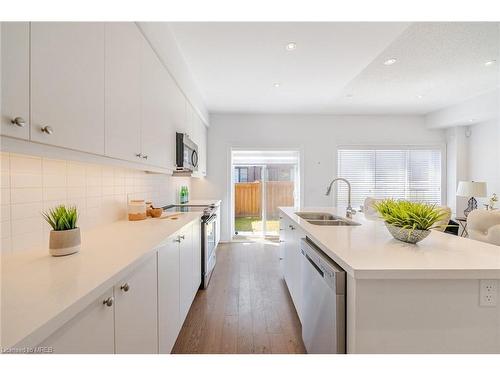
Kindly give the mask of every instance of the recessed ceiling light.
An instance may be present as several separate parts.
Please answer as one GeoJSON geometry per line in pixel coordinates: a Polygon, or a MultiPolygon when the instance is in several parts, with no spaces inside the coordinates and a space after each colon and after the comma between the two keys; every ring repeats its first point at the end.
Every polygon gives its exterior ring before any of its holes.
{"type": "Polygon", "coordinates": [[[346,98],[351,99],[353,98],[353,94],[348,94],[347,93],[346,98]]]}
{"type": "Polygon", "coordinates": [[[286,49],[288,51],[292,51],[296,49],[296,47],[297,47],[295,42],[289,42],[288,44],[287,42],[286,49]]]}
{"type": "Polygon", "coordinates": [[[471,122],[471,123],[475,121],[475,119],[473,118],[468,121],[471,122]]]}
{"type": "Polygon", "coordinates": [[[417,95],[418,100],[419,99],[422,99],[423,97],[423,95],[417,95]]]}
{"type": "Polygon", "coordinates": [[[280,83],[277,82],[272,85],[276,88],[280,87],[280,83]]]}
{"type": "Polygon", "coordinates": [[[388,66],[390,65],[394,65],[392,64],[396,63],[397,59],[395,58],[390,58],[386,60],[386,62],[385,60],[383,64],[388,66]]]}
{"type": "Polygon", "coordinates": [[[496,60],[491,60],[484,63],[485,66],[490,66],[495,64],[496,62],[496,60]]]}

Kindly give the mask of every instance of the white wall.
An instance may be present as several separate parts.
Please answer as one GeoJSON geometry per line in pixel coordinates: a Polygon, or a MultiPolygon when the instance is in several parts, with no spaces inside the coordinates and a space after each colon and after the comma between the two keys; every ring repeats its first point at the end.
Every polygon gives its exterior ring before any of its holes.
{"type": "MultiPolygon", "coordinates": [[[[486,181],[488,185],[488,195],[495,193],[500,196],[500,122],[495,120],[484,123],[475,125],[470,128],[470,135],[468,138],[469,164],[468,162],[469,172],[469,179],[476,181],[486,181]]],[[[483,198],[482,202],[486,202],[483,198]]]]}
{"type": "Polygon", "coordinates": [[[217,114],[211,116],[208,137],[208,178],[192,181],[192,198],[207,198],[222,199],[222,207],[221,240],[229,240],[230,192],[228,188],[230,175],[229,167],[230,147],[300,148],[303,162],[301,166],[303,173],[302,189],[304,196],[303,206],[331,206],[333,202],[332,197],[325,197],[325,190],[328,183],[336,174],[336,149],[337,145],[362,144],[443,144],[447,141],[444,130],[426,130],[423,117],[416,116],[345,116],[323,115],[245,115],[217,114]]]}

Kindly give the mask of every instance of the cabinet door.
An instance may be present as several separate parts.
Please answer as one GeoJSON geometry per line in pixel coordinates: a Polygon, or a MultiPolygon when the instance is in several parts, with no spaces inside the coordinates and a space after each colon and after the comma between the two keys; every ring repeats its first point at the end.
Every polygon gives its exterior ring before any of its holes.
{"type": "Polygon", "coordinates": [[[291,223],[287,220],[284,219],[283,224],[284,224],[283,237],[284,245],[283,260],[284,278],[291,296],[293,287],[292,284],[293,280],[292,275],[293,261],[293,257],[291,253],[293,249],[293,233],[291,229],[291,223]]]}
{"type": "Polygon", "coordinates": [[[152,257],[136,269],[128,276],[123,279],[121,283],[117,284],[114,289],[115,301],[115,343],[116,353],[158,353],[157,314],[157,279],[156,256],[152,257]]]}
{"type": "Polygon", "coordinates": [[[292,264],[293,289],[293,293],[292,298],[298,315],[300,320],[302,320],[302,283],[301,260],[301,256],[302,258],[300,247],[301,240],[304,236],[304,233],[295,225],[294,225],[293,236],[292,249],[290,253],[293,259],[292,264]]]}
{"type": "Polygon", "coordinates": [[[159,353],[165,354],[170,353],[174,345],[182,325],[180,317],[180,257],[179,247],[176,235],[172,238],[169,238],[167,244],[161,247],[158,251],[158,308],[159,314],[158,318],[159,334],[159,353]]]}
{"type": "Polygon", "coordinates": [[[114,353],[114,336],[113,305],[108,306],[102,302],[113,296],[113,291],[109,290],[94,302],[50,336],[38,346],[52,347],[55,354],[109,354],[114,353]]]}
{"type": "Polygon", "coordinates": [[[193,296],[195,296],[200,286],[201,282],[202,263],[201,236],[201,223],[198,221],[192,225],[193,251],[193,296]]]}
{"type": "Polygon", "coordinates": [[[104,23],[78,22],[31,23],[31,140],[43,143],[104,155],[104,23]],[[52,135],[41,130],[50,128],[52,135]]]}
{"type": "Polygon", "coordinates": [[[118,22],[114,23],[106,23],[105,89],[105,104],[106,108],[105,123],[105,155],[117,158],[138,162],[142,162],[139,155],[141,151],[141,60],[143,38],[135,23],[129,22],[118,22]]]}
{"type": "Polygon", "coordinates": [[[208,158],[207,160],[208,155],[207,151],[208,145],[207,147],[208,139],[208,129],[203,122],[201,122],[201,126],[200,149],[200,170],[202,175],[205,176],[207,175],[207,170],[208,158]]]}
{"type": "Polygon", "coordinates": [[[145,163],[156,166],[167,167],[169,163],[170,155],[168,146],[169,138],[168,140],[170,126],[168,112],[166,105],[168,100],[167,85],[167,77],[168,73],[148,43],[144,40],[143,48],[142,85],[142,110],[141,133],[141,148],[145,163]]]}
{"type": "Polygon", "coordinates": [[[1,134],[18,138],[29,139],[29,23],[25,22],[2,22],[1,27],[1,125],[1,134]],[[18,117],[16,123],[11,122],[18,117]]]}
{"type": "Polygon", "coordinates": [[[193,264],[194,263],[193,256],[194,252],[193,251],[192,224],[180,231],[180,314],[181,322],[183,323],[187,315],[194,297],[193,290],[193,271],[194,273],[193,264]]]}
{"type": "Polygon", "coordinates": [[[164,103],[168,113],[169,122],[170,126],[168,130],[169,132],[168,136],[164,144],[169,150],[169,167],[175,168],[176,160],[176,145],[175,138],[176,132],[185,133],[186,131],[186,99],[171,76],[167,73],[166,84],[166,91],[168,100],[164,103]]]}

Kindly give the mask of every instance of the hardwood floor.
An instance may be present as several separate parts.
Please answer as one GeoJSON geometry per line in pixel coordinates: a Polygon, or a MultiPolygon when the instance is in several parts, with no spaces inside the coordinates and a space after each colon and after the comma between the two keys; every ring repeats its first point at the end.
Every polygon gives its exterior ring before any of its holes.
{"type": "Polygon", "coordinates": [[[217,264],[208,289],[199,291],[187,316],[172,353],[241,353],[306,353],[301,337],[301,326],[280,270],[279,248],[277,243],[230,243],[218,245],[217,264]]]}

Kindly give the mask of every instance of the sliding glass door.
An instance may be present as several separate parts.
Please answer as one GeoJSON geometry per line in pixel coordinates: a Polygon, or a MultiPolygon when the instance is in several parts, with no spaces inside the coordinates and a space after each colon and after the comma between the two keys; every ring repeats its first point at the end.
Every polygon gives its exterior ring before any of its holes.
{"type": "Polygon", "coordinates": [[[279,237],[279,206],[299,206],[299,156],[298,151],[260,151],[240,150],[232,152],[233,199],[234,211],[234,235],[238,237],[256,236],[261,237],[279,237]]]}

